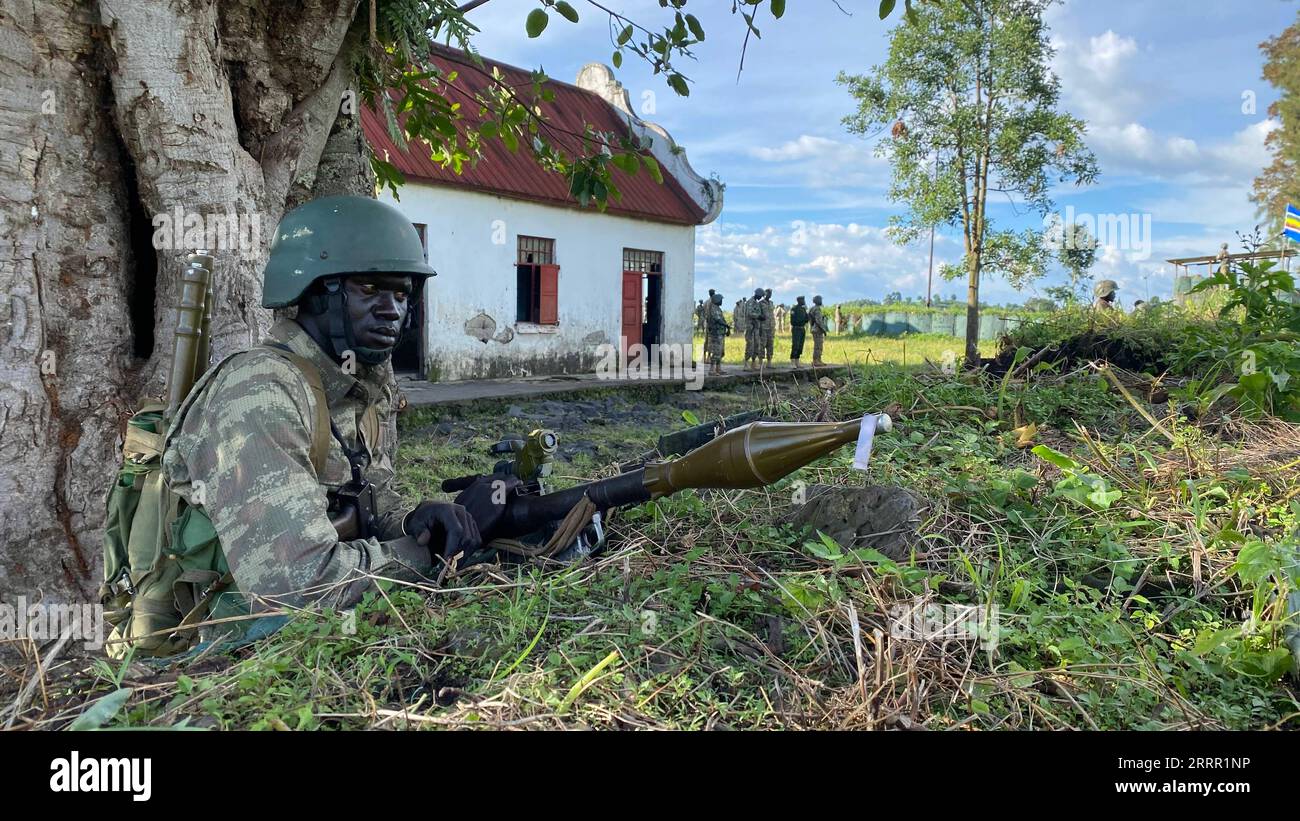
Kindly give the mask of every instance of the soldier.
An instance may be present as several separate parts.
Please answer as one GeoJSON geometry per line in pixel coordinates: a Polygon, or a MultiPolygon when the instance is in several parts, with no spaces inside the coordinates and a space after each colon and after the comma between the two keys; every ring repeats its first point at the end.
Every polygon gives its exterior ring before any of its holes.
{"type": "Polygon", "coordinates": [[[698,301],[693,310],[693,332],[697,335],[702,332],[704,323],[704,315],[705,307],[704,300],[698,301]]]}
{"type": "Polygon", "coordinates": [[[366,197],[340,196],[310,201],[286,215],[277,228],[264,274],[263,307],[298,307],[295,319],[279,319],[265,341],[210,368],[182,404],[167,434],[162,462],[166,480],[187,506],[186,516],[201,514],[209,522],[234,582],[209,618],[262,610],[266,600],[296,608],[314,600],[338,609],[355,606],[376,576],[415,580],[433,571],[443,558],[480,547],[480,531],[494,524],[505,506],[494,504],[492,485],[483,480],[452,501],[425,501],[412,509],[404,507],[393,485],[396,438],[396,387],[389,359],[410,321],[412,305],[435,272],[425,263],[419,235],[398,209],[366,197]],[[356,510],[356,538],[343,538],[332,522],[333,511],[356,510]]]}
{"type": "Polygon", "coordinates": [[[822,356],[824,337],[828,331],[825,318],[822,309],[822,298],[819,294],[813,297],[814,306],[809,312],[808,318],[813,338],[813,367],[825,367],[822,356]]]}
{"type": "Polygon", "coordinates": [[[771,300],[772,293],[771,289],[765,289],[762,303],[763,311],[763,324],[762,328],[763,338],[763,353],[766,359],[767,366],[771,368],[774,349],[775,317],[775,308],[771,300]]]}
{"type": "Polygon", "coordinates": [[[764,313],[761,302],[763,295],[763,289],[756,288],[753,297],[747,301],[744,315],[746,319],[745,350],[745,370],[758,370],[763,348],[763,332],[762,332],[764,313]]]}
{"type": "Polygon", "coordinates": [[[787,330],[786,323],[789,311],[785,305],[782,303],[776,305],[774,313],[776,324],[776,332],[783,333],[787,330]]]}
{"type": "Polygon", "coordinates": [[[705,354],[706,362],[711,366],[709,371],[710,375],[722,375],[721,363],[725,352],[725,338],[730,333],[731,329],[727,322],[722,308],[723,298],[721,294],[711,294],[706,316],[707,324],[707,334],[705,344],[705,354]]]}
{"type": "Polygon", "coordinates": [[[1118,288],[1117,282],[1111,280],[1102,280],[1097,283],[1094,288],[1094,294],[1095,298],[1092,308],[1100,310],[1111,310],[1116,308],[1115,302],[1118,288]]]}
{"type": "Polygon", "coordinates": [[[796,306],[791,310],[790,319],[792,340],[791,355],[792,366],[797,369],[801,367],[800,360],[805,338],[806,326],[808,322],[808,312],[805,305],[805,296],[798,296],[796,306]]]}
{"type": "Polygon", "coordinates": [[[748,323],[748,303],[746,299],[742,297],[736,304],[732,316],[732,334],[743,335],[747,333],[748,323]]]}
{"type": "Polygon", "coordinates": [[[842,319],[841,306],[837,304],[834,310],[834,330],[836,334],[842,333],[844,329],[842,319]]]}

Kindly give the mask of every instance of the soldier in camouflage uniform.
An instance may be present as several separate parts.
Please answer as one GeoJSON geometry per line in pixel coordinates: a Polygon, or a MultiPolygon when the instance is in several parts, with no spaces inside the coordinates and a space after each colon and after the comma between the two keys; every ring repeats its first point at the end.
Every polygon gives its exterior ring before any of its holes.
{"type": "Polygon", "coordinates": [[[411,304],[434,271],[425,263],[418,233],[398,209],[365,197],[329,197],[304,204],[284,217],[276,231],[264,276],[263,307],[297,306],[297,318],[277,321],[266,341],[209,369],[182,405],[167,434],[162,466],[171,489],[210,520],[237,588],[222,596],[227,612],[215,607],[211,618],[265,608],[268,603],[297,607],[313,601],[338,609],[355,605],[377,576],[414,580],[434,570],[439,558],[479,547],[479,528],[495,521],[477,521],[465,505],[480,506],[488,497],[485,486],[452,502],[426,501],[413,509],[404,506],[392,485],[397,447],[395,405],[396,387],[389,359],[409,321],[411,304]],[[373,488],[373,517],[356,538],[342,539],[330,520],[340,487],[360,477],[373,488]],[[329,438],[316,438],[320,418],[329,419],[329,438]],[[320,402],[326,403],[326,417],[317,417],[320,402]],[[326,443],[325,459],[313,458],[326,443]]]}
{"type": "Polygon", "coordinates": [[[744,336],[743,335],[747,334],[748,324],[748,302],[745,298],[741,298],[735,305],[732,316],[732,334],[744,336]]]}
{"type": "Polygon", "coordinates": [[[1095,299],[1092,307],[1097,310],[1106,311],[1116,309],[1115,301],[1118,289],[1117,283],[1113,280],[1106,279],[1099,282],[1094,286],[1094,295],[1095,299]]]}
{"type": "Polygon", "coordinates": [[[763,311],[763,353],[765,357],[767,366],[771,367],[773,358],[774,348],[775,320],[775,307],[771,300],[772,293],[771,289],[765,289],[762,303],[763,311]]]}
{"type": "Polygon", "coordinates": [[[810,329],[813,339],[813,367],[824,367],[825,363],[822,360],[824,338],[828,330],[822,307],[822,298],[819,294],[813,297],[814,304],[808,315],[810,329]]]}
{"type": "Polygon", "coordinates": [[[762,303],[763,289],[756,288],[753,297],[747,301],[745,308],[746,325],[745,340],[745,370],[758,370],[764,347],[763,333],[764,311],[762,303]]]}
{"type": "Polygon", "coordinates": [[[731,329],[727,322],[722,308],[723,298],[721,294],[713,293],[707,306],[706,321],[707,333],[705,345],[705,360],[711,366],[709,371],[710,375],[722,375],[721,363],[725,353],[725,338],[730,333],[731,329]]]}

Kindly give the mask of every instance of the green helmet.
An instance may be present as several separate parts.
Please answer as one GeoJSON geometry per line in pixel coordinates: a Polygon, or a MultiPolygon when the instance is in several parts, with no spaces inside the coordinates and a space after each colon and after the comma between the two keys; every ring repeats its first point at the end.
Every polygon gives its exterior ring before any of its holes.
{"type": "Polygon", "coordinates": [[[1115,281],[1107,279],[1097,282],[1094,288],[1094,296],[1098,298],[1103,298],[1115,293],[1118,291],[1118,285],[1115,281]]]}
{"type": "Polygon", "coordinates": [[[284,216],[276,229],[264,275],[262,306],[269,308],[282,308],[297,303],[312,283],[319,279],[367,272],[411,275],[416,281],[414,294],[419,295],[424,279],[437,274],[425,261],[423,247],[418,232],[404,214],[393,206],[368,197],[347,195],[325,197],[304,203],[284,216]]]}

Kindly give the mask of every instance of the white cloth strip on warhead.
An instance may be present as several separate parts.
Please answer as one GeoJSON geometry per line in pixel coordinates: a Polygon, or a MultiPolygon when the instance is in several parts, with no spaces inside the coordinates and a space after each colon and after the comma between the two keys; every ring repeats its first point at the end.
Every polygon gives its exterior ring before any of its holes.
{"type": "Polygon", "coordinates": [[[863,415],[853,463],[855,469],[866,471],[870,460],[875,431],[889,432],[892,428],[892,419],[887,413],[863,415]]]}

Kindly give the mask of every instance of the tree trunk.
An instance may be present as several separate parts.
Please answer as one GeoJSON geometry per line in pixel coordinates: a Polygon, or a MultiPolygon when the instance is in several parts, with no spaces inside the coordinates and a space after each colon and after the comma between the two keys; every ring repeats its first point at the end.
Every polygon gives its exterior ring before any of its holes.
{"type": "Polygon", "coordinates": [[[221,229],[217,216],[238,219],[239,232],[215,235],[216,278],[212,344],[214,357],[250,346],[269,326],[270,312],[260,308],[261,274],[273,229],[286,208],[319,193],[371,193],[352,116],[340,118],[340,102],[350,83],[346,54],[364,41],[364,20],[356,21],[357,0],[311,0],[290,5],[261,0],[200,0],[184,3],[0,0],[0,59],[5,66],[0,97],[0,200],[4,200],[0,274],[0,445],[7,465],[0,478],[0,596],[41,593],[54,600],[91,599],[98,583],[105,493],[115,471],[124,419],[144,397],[159,395],[170,354],[178,273],[193,236],[183,230],[190,225],[221,229]],[[328,138],[333,153],[328,174],[316,175],[328,138]]]}
{"type": "Polygon", "coordinates": [[[978,346],[979,338],[979,322],[980,318],[979,307],[980,261],[978,252],[971,254],[970,259],[968,280],[967,313],[965,348],[965,367],[972,370],[980,365],[980,358],[978,346]]]}

